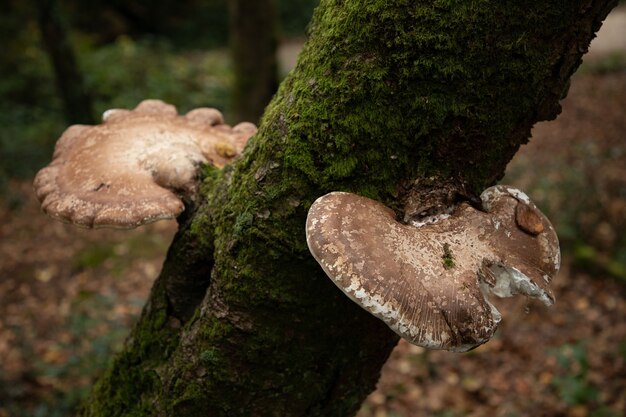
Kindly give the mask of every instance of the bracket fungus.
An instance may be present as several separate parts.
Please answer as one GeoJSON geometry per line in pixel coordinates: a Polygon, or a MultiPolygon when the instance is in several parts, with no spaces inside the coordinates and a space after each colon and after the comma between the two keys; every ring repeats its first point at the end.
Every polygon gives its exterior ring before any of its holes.
{"type": "Polygon", "coordinates": [[[467,351],[489,340],[497,328],[502,316],[487,298],[490,293],[503,298],[521,294],[539,299],[548,306],[555,300],[548,284],[558,271],[560,264],[559,242],[552,225],[523,192],[507,186],[494,186],[481,193],[483,212],[463,202],[449,214],[444,214],[419,223],[407,224],[397,221],[394,212],[377,201],[346,192],[334,192],[318,198],[309,210],[306,226],[306,237],[310,251],[326,273],[344,293],[363,308],[382,320],[399,335],[411,343],[428,348],[458,351],[467,351]]]}
{"type": "Polygon", "coordinates": [[[197,189],[197,172],[200,164],[209,163],[219,168],[232,161],[241,154],[247,141],[257,130],[253,124],[244,122],[233,127],[225,124],[221,112],[211,108],[199,108],[179,116],[175,107],[159,100],[144,100],[134,110],[112,109],[103,113],[103,123],[95,126],[79,125],[70,126],[57,142],[51,163],[37,174],[34,183],[35,191],[44,211],[52,217],[84,227],[101,227],[132,228],[149,222],[177,217],[184,209],[184,201],[193,200],[197,189]]]}

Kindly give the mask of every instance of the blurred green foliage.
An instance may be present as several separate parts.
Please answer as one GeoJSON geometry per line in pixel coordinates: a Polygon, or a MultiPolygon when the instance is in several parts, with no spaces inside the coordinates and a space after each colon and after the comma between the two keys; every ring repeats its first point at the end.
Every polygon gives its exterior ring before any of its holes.
{"type": "MultiPolygon", "coordinates": [[[[86,84],[98,114],[109,108],[131,108],[144,98],[158,98],[174,104],[183,112],[193,107],[206,106],[217,107],[224,112],[228,120],[230,87],[232,78],[227,49],[228,35],[227,0],[201,0],[151,2],[147,0],[97,0],[89,3],[76,0],[59,0],[71,28],[71,37],[86,84]]],[[[33,4],[16,0],[5,0],[0,5],[0,37],[3,41],[3,51],[0,57],[0,192],[9,178],[30,176],[48,162],[55,142],[66,127],[63,117],[63,104],[58,96],[51,67],[41,44],[33,4]]],[[[288,36],[302,36],[318,0],[279,0],[281,33],[288,36]]]]}
{"type": "Polygon", "coordinates": [[[314,9],[320,1],[318,0],[278,0],[280,22],[279,25],[279,29],[283,36],[293,37],[302,36],[302,35],[310,20],[314,9]]]}
{"type": "Polygon", "coordinates": [[[606,56],[600,57],[594,60],[584,61],[579,70],[580,73],[589,73],[602,74],[620,72],[626,72],[626,54],[619,51],[607,54],[606,56]]]}
{"type": "MultiPolygon", "coordinates": [[[[188,0],[184,1],[164,0],[157,2],[146,0],[96,0],[88,2],[77,0],[63,0],[74,27],[82,32],[91,34],[104,42],[109,42],[121,35],[129,35],[133,37],[149,35],[168,38],[177,48],[188,48],[192,49],[222,47],[228,44],[228,0],[188,0]]],[[[278,26],[282,36],[293,37],[302,35],[319,0],[276,0],[278,8],[279,18],[278,26]]]]}
{"type": "Polygon", "coordinates": [[[115,256],[115,249],[113,244],[96,244],[85,247],[82,251],[77,253],[74,259],[74,268],[80,270],[84,269],[95,268],[101,265],[109,259],[115,256]]]}
{"type": "Polygon", "coordinates": [[[554,376],[552,384],[563,401],[570,406],[581,404],[588,404],[593,402],[597,399],[598,393],[598,389],[586,379],[589,367],[587,357],[586,349],[583,343],[563,345],[553,351],[553,356],[555,356],[562,374],[554,376]]]}
{"type": "MultiPolygon", "coordinates": [[[[87,41],[77,42],[86,84],[92,94],[96,111],[100,114],[108,108],[131,108],[144,98],[158,98],[178,106],[183,113],[193,107],[208,106],[228,111],[228,91],[231,81],[228,56],[225,50],[176,52],[168,41],[147,39],[136,41],[128,37],[119,37],[115,42],[94,49],[87,41]]],[[[16,75],[0,79],[0,91],[18,94],[20,89],[37,96],[31,100],[8,100],[4,97],[0,102],[0,180],[18,176],[28,176],[48,161],[55,142],[65,128],[62,105],[56,95],[52,73],[44,55],[39,51],[31,56],[27,65],[22,66],[16,75]],[[31,79],[30,84],[21,79],[22,75],[31,79]]]]}
{"type": "Polygon", "coordinates": [[[166,252],[171,242],[161,234],[141,234],[132,236],[117,244],[109,243],[94,244],[86,246],[75,255],[73,264],[73,268],[78,271],[84,270],[95,269],[101,267],[107,269],[109,275],[116,278],[124,276],[127,271],[130,264],[136,259],[148,259],[166,252]]]}
{"type": "Polygon", "coordinates": [[[582,405],[589,409],[588,416],[593,417],[616,417],[621,416],[619,412],[600,403],[599,392],[598,386],[591,382],[588,376],[589,369],[586,342],[581,341],[571,344],[565,344],[557,348],[552,350],[552,356],[556,358],[559,369],[559,373],[552,379],[552,387],[564,403],[571,407],[582,405]]]}
{"type": "Polygon", "coordinates": [[[110,108],[132,108],[140,101],[146,98],[158,98],[176,105],[182,113],[199,105],[217,107],[223,110],[228,108],[228,91],[231,81],[230,65],[227,52],[223,50],[201,50],[177,52],[167,40],[145,39],[138,41],[122,36],[113,43],[97,48],[86,47],[80,54],[83,58],[83,67],[87,86],[94,94],[94,103],[98,113],[110,108]]]}

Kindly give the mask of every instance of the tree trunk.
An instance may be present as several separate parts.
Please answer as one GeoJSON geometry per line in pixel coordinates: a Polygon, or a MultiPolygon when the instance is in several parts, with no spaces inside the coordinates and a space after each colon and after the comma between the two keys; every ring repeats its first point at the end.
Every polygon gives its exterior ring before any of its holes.
{"type": "Polygon", "coordinates": [[[96,386],[83,415],[352,416],[377,381],[381,367],[398,339],[384,324],[355,305],[335,287],[308,253],[304,230],[307,209],[317,197],[334,190],[349,191],[380,200],[400,212],[404,198],[416,180],[425,179],[417,189],[447,187],[470,199],[502,176],[507,162],[527,139],[535,121],[555,118],[570,77],[609,10],[617,3],[613,0],[543,1],[463,1],[409,2],[405,0],[323,0],[315,13],[311,35],[294,70],[286,80],[264,115],[264,122],[239,161],[221,171],[206,169],[203,175],[203,202],[184,218],[143,314],[122,352],[96,386]]]}
{"type": "Polygon", "coordinates": [[[59,93],[63,100],[67,122],[71,124],[79,123],[90,124],[95,123],[91,99],[85,88],[82,76],[63,21],[57,0],[34,0],[37,7],[39,28],[41,33],[42,40],[53,68],[59,93]]]}
{"type": "Polygon", "coordinates": [[[277,46],[277,14],[275,0],[229,0],[230,26],[230,45],[234,71],[233,102],[233,109],[235,120],[245,120],[257,123],[278,87],[277,60],[276,54],[277,46]]]}

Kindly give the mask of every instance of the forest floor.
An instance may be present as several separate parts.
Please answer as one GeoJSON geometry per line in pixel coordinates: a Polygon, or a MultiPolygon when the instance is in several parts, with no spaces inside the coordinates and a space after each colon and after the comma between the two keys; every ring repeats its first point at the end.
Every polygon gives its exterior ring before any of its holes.
{"type": "MultiPolygon", "coordinates": [[[[606,55],[589,64],[594,68],[575,75],[568,98],[563,101],[563,113],[556,121],[540,123],[533,131],[533,137],[510,164],[505,181],[525,189],[554,222],[561,236],[566,261],[553,285],[557,302],[550,308],[522,298],[495,301],[504,319],[494,339],[470,353],[460,354],[426,350],[401,341],[384,368],[377,390],[369,396],[358,417],[461,416],[525,416],[618,417],[626,415],[626,237],[626,71],[620,58],[606,55]]],[[[159,222],[134,231],[86,230],[55,222],[41,214],[29,181],[14,181],[0,199],[0,416],[70,416],[76,403],[85,396],[93,380],[123,342],[124,336],[138,315],[159,270],[177,225],[173,222],[159,222]]]]}

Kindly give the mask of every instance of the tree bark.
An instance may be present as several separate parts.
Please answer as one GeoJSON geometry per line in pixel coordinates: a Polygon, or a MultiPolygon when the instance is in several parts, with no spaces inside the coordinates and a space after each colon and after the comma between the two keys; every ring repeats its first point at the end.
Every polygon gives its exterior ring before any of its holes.
{"type": "Polygon", "coordinates": [[[230,26],[230,47],[233,64],[234,80],[232,96],[235,120],[245,120],[257,123],[278,87],[277,58],[277,14],[275,0],[229,0],[230,26]]]}
{"type": "Polygon", "coordinates": [[[315,13],[311,34],[294,72],[288,76],[264,116],[264,121],[240,160],[221,171],[204,169],[201,204],[185,216],[142,316],[122,352],[96,386],[82,415],[352,416],[376,383],[381,368],[398,338],[378,320],[355,305],[332,284],[308,253],[304,230],[307,209],[316,198],[330,191],[343,190],[374,198],[401,212],[406,198],[443,187],[454,190],[457,197],[471,199],[499,179],[519,146],[527,141],[534,122],[555,118],[569,81],[600,24],[616,1],[489,1],[323,0],[315,13]]]}
{"type": "Polygon", "coordinates": [[[86,124],[92,124],[96,121],[93,116],[93,109],[91,99],[86,90],[80,70],[63,21],[57,0],[34,0],[37,7],[39,28],[41,33],[42,41],[46,50],[53,68],[58,90],[63,100],[67,122],[71,124],[81,123],[86,124]]]}

